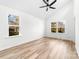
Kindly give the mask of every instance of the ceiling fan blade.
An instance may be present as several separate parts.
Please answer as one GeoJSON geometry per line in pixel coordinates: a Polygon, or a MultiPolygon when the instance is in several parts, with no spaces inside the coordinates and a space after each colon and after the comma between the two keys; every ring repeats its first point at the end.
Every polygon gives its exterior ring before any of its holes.
{"type": "Polygon", "coordinates": [[[54,7],[49,7],[49,8],[53,9],[57,9],[54,7]]]}
{"type": "MultiPolygon", "coordinates": [[[[48,5],[48,2],[45,1],[45,0],[42,1],[47,5],[48,5]]],[[[49,1],[49,0],[48,0],[49,1]]]]}
{"type": "Polygon", "coordinates": [[[48,11],[48,8],[45,10],[48,11]]]}
{"type": "Polygon", "coordinates": [[[49,0],[46,1],[49,2],[49,0]]]}
{"type": "Polygon", "coordinates": [[[50,5],[50,6],[54,4],[57,0],[54,0],[50,5]]]}
{"type": "Polygon", "coordinates": [[[39,8],[43,8],[48,6],[42,6],[39,8]]]}

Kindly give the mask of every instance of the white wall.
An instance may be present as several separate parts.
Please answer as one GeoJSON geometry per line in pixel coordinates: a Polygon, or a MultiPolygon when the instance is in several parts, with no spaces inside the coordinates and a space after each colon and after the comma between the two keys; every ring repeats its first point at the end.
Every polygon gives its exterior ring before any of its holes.
{"type": "MultiPolygon", "coordinates": [[[[46,24],[45,29],[46,29],[45,32],[45,36],[59,38],[63,39],[64,38],[65,39],[74,41],[75,39],[75,19],[73,13],[73,0],[71,1],[65,1],[61,4],[59,4],[59,7],[62,7],[60,8],[58,8],[52,12],[48,12],[50,13],[46,14],[50,16],[47,16],[46,21],[46,23],[45,26],[46,24]],[[51,22],[55,20],[57,21],[61,21],[65,22],[65,33],[52,33],[51,30],[51,22]],[[67,3],[66,4],[66,5],[63,4],[67,3]]],[[[62,1],[60,0],[58,3],[59,3],[62,1]]]]}
{"type": "Polygon", "coordinates": [[[34,40],[38,39],[44,36],[43,35],[44,31],[43,33],[44,27],[44,21],[42,20],[27,14],[13,9],[3,6],[0,6],[0,50],[1,50],[11,47],[24,43],[34,40]],[[8,34],[8,15],[11,14],[16,15],[20,17],[20,36],[13,37],[9,37],[8,34]]]}
{"type": "Polygon", "coordinates": [[[76,38],[75,43],[76,41],[76,48],[79,56],[79,0],[75,0],[75,7],[74,5],[75,8],[74,9],[76,21],[76,27],[75,25],[76,29],[76,38]]]}

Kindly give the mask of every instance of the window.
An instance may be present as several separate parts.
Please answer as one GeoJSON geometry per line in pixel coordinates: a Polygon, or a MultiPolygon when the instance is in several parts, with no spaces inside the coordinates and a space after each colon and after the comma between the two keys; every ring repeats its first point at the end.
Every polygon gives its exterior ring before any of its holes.
{"type": "Polygon", "coordinates": [[[52,22],[51,25],[51,32],[56,33],[64,33],[65,31],[65,26],[63,22],[52,22]]]}
{"type": "Polygon", "coordinates": [[[19,16],[11,15],[8,16],[9,29],[9,36],[12,36],[19,35],[19,16]]]}
{"type": "Polygon", "coordinates": [[[51,25],[51,32],[52,32],[56,33],[57,31],[57,23],[56,22],[52,22],[51,25]]]}

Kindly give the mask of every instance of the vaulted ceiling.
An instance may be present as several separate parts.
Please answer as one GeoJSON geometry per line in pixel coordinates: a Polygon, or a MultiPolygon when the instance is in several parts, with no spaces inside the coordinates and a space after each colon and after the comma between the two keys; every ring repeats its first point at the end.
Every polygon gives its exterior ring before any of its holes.
{"type": "MultiPolygon", "coordinates": [[[[52,14],[56,14],[54,13],[58,11],[56,10],[62,10],[60,9],[65,8],[63,7],[69,3],[67,2],[72,0],[57,0],[57,1],[53,6],[57,8],[58,9],[53,10],[55,9],[49,9],[48,13],[47,11],[46,13],[46,8],[39,8],[40,6],[44,6],[46,4],[41,0],[0,0],[0,5],[4,5],[11,8],[17,9],[21,11],[25,12],[34,16],[42,19],[45,19],[46,16],[52,14]]],[[[50,2],[55,0],[49,0],[49,3],[52,3],[50,2]]]]}

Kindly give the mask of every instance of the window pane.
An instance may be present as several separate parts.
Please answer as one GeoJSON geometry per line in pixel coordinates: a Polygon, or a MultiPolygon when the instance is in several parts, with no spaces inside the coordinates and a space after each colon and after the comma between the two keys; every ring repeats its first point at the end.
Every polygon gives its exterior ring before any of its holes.
{"type": "Polygon", "coordinates": [[[51,32],[56,33],[57,32],[57,28],[51,28],[51,32]]]}

